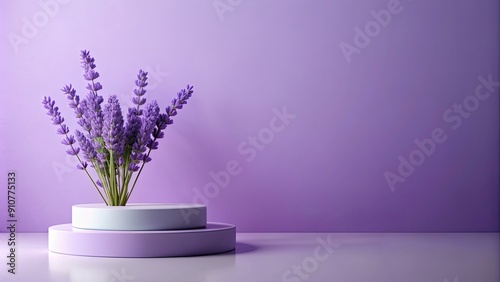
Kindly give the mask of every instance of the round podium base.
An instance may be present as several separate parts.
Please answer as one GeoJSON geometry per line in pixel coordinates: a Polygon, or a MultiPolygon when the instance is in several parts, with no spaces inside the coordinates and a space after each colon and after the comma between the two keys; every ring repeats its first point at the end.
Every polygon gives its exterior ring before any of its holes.
{"type": "Polygon", "coordinates": [[[73,255],[104,257],[169,257],[188,256],[207,255],[230,251],[235,248],[236,234],[236,229],[234,225],[229,224],[208,222],[205,228],[186,230],[131,231],[110,231],[73,228],[71,224],[66,224],[51,226],[48,231],[48,247],[51,252],[73,255]]]}
{"type": "Polygon", "coordinates": [[[145,231],[154,230],[192,229],[205,227],[207,219],[205,206],[197,204],[158,204],[150,203],[146,204],[138,203],[131,203],[125,206],[109,206],[102,203],[98,204],[85,204],[73,205],[72,210],[72,226],[76,228],[99,230],[132,230],[136,231],[141,230],[145,231]]]}

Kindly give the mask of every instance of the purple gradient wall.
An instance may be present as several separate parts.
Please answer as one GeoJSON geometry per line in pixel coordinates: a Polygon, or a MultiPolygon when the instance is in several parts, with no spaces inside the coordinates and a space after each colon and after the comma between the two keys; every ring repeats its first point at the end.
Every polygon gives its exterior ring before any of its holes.
{"type": "Polygon", "coordinates": [[[204,202],[208,204],[209,220],[235,223],[240,232],[293,231],[304,232],[335,231],[421,231],[499,231],[499,9],[498,1],[399,1],[392,0],[328,1],[246,1],[242,0],[176,1],[69,1],[1,1],[0,45],[2,89],[0,108],[0,144],[2,180],[0,221],[6,222],[6,172],[17,171],[17,212],[19,231],[44,232],[50,225],[70,222],[72,204],[98,202],[100,198],[82,172],[74,169],[74,161],[66,156],[59,138],[39,102],[45,94],[54,97],[73,130],[76,124],[59,89],[65,84],[72,83],[80,95],[84,95],[84,83],[79,63],[79,49],[89,49],[96,60],[105,95],[116,94],[125,106],[130,98],[136,73],[141,68],[151,73],[148,99],[157,99],[164,108],[176,92],[188,83],[195,85],[195,93],[186,108],[179,113],[142,176],[131,202],[204,202]],[[220,172],[228,167],[232,175],[220,172]]]}

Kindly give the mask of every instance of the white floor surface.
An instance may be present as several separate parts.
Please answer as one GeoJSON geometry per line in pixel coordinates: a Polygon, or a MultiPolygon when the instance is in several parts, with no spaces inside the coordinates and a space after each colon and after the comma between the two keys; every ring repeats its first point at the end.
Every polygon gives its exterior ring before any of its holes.
{"type": "Polygon", "coordinates": [[[177,258],[112,258],[82,257],[50,253],[47,249],[47,233],[24,233],[16,234],[16,246],[15,275],[8,272],[8,234],[2,233],[0,237],[0,255],[2,259],[0,270],[0,281],[42,282],[46,281],[83,282],[154,282],[173,281],[177,282],[228,281],[244,282],[249,281],[278,281],[299,282],[303,281],[368,282],[500,282],[500,233],[437,233],[433,234],[385,233],[237,233],[237,247],[235,251],[218,255],[177,258]]]}

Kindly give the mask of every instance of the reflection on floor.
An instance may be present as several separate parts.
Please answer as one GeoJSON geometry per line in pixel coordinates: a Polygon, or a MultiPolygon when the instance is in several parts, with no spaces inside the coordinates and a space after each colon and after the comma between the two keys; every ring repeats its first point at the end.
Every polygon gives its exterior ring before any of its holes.
{"type": "MultiPolygon", "coordinates": [[[[71,256],[47,252],[47,233],[22,233],[17,234],[15,276],[7,272],[9,266],[2,262],[0,281],[19,281],[110,282],[155,282],[174,281],[178,282],[225,281],[274,281],[297,282],[305,281],[368,282],[500,282],[500,262],[499,233],[438,233],[434,234],[378,233],[241,233],[237,235],[237,247],[235,251],[218,255],[177,258],[144,258],[140,259],[122,258],[102,258],[71,256]]],[[[7,243],[8,235],[3,233],[0,237],[0,254],[7,262],[8,248],[7,243]]]]}

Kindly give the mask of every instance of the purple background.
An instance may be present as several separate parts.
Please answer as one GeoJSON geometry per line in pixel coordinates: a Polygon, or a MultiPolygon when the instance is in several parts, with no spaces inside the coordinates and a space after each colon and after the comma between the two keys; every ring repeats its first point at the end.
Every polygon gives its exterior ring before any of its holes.
{"type": "MultiPolygon", "coordinates": [[[[239,232],[289,231],[308,232],[333,231],[422,231],[499,231],[499,172],[498,87],[457,125],[442,118],[444,113],[475,93],[479,75],[499,81],[499,1],[402,1],[386,26],[374,25],[372,12],[388,8],[388,0],[332,1],[244,1],[240,0],[198,1],[63,1],[40,0],[47,8],[35,1],[1,1],[0,45],[2,88],[0,108],[0,145],[2,175],[11,170],[17,171],[17,205],[18,231],[43,232],[51,225],[70,222],[72,204],[100,202],[99,196],[83,173],[75,169],[40,102],[44,95],[55,97],[72,130],[76,122],[59,88],[72,82],[81,96],[85,95],[78,50],[89,49],[96,60],[104,95],[115,94],[128,106],[136,73],[141,68],[151,72],[148,99],[157,99],[163,108],[186,83],[195,85],[195,94],[176,118],[140,179],[130,202],[194,202],[195,188],[207,197],[209,220],[235,223],[239,232]],[[397,173],[400,155],[407,159],[417,148],[413,140],[431,138],[431,132],[440,127],[447,138],[401,183],[391,190],[384,176],[385,171],[397,173]],[[232,160],[238,163],[239,174],[230,177],[230,184],[216,192],[203,190],[212,180],[209,173],[224,170],[232,160]],[[367,24],[375,33],[368,44],[346,59],[340,47],[342,43],[353,45],[357,27],[364,29],[367,24]],[[275,112],[284,110],[295,117],[284,124],[275,118],[275,112]],[[249,144],[249,137],[259,135],[264,145],[257,149],[249,144]],[[218,14],[214,5],[222,5],[218,14]]],[[[6,180],[2,180],[0,221],[6,221],[6,180]]]]}

